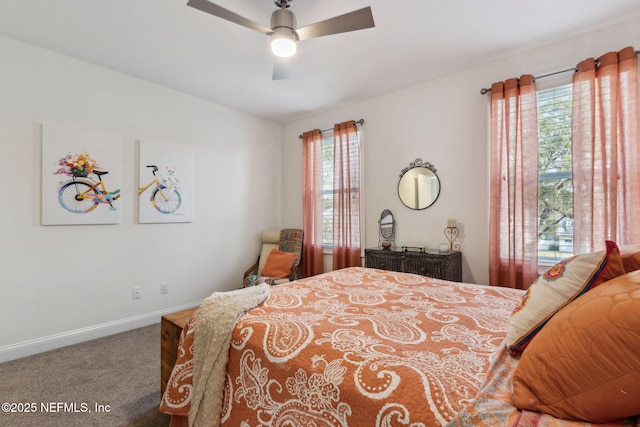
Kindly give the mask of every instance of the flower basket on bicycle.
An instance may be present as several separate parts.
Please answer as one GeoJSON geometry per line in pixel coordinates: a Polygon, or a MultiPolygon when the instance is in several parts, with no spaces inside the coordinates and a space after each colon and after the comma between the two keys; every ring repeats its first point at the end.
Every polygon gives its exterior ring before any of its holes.
{"type": "Polygon", "coordinates": [[[79,168],[71,168],[70,171],[73,177],[87,177],[89,173],[86,169],[82,168],[78,169],[79,168]]]}
{"type": "Polygon", "coordinates": [[[86,178],[91,173],[98,167],[97,162],[86,152],[80,154],[74,155],[69,154],[59,160],[58,163],[59,168],[54,174],[62,174],[74,177],[86,178]]]}

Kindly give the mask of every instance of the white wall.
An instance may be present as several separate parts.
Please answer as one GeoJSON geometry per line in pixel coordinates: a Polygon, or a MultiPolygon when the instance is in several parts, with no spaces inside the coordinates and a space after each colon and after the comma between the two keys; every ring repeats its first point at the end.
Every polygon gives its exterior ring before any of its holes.
{"type": "Polygon", "coordinates": [[[0,168],[3,178],[0,214],[0,286],[3,292],[0,301],[0,361],[158,321],[161,314],[197,303],[214,291],[241,288],[242,274],[258,255],[261,230],[281,227],[281,159],[282,125],[141,81],[117,73],[0,36],[0,168]],[[59,123],[122,136],[122,222],[117,225],[65,226],[41,226],[41,127],[42,123],[59,123]],[[138,144],[139,140],[184,146],[195,151],[195,216],[192,224],[137,224],[138,144]],[[142,286],[143,298],[132,300],[132,286],[142,286]],[[160,295],[160,282],[169,281],[169,294],[160,295]]]}
{"type": "Polygon", "coordinates": [[[507,58],[396,92],[344,106],[287,124],[284,130],[284,163],[290,165],[284,172],[284,223],[301,223],[301,142],[297,135],[314,128],[326,129],[343,120],[364,118],[366,122],[362,129],[364,135],[366,248],[376,246],[378,241],[377,224],[381,211],[386,208],[392,210],[398,226],[397,244],[436,247],[441,242],[446,242],[443,232],[449,217],[455,217],[459,221],[463,246],[463,281],[488,284],[488,154],[487,143],[488,95],[480,95],[479,91],[493,82],[527,73],[541,75],[575,66],[580,60],[631,45],[640,49],[640,20],[634,20],[507,58]],[[442,187],[439,199],[427,210],[413,211],[402,205],[397,195],[397,185],[400,171],[416,158],[433,163],[437,168],[442,187]]]}

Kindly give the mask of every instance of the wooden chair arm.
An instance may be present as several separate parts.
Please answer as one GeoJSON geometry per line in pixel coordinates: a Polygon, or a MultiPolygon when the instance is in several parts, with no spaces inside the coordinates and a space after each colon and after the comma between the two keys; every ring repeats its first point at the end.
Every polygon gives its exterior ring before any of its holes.
{"type": "Polygon", "coordinates": [[[258,258],[254,264],[246,271],[245,272],[243,278],[244,279],[251,275],[257,275],[258,271],[258,267],[260,258],[259,256],[258,258]]]}
{"type": "Polygon", "coordinates": [[[301,269],[301,265],[297,265],[299,266],[295,266],[291,271],[289,276],[289,280],[292,281],[296,280],[299,278],[300,278],[301,269]]]}

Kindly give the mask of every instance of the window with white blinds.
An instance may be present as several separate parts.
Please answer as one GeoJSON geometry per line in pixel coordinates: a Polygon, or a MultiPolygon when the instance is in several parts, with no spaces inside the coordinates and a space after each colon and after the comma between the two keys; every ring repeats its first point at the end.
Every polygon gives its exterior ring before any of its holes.
{"type": "Polygon", "coordinates": [[[572,173],[571,122],[571,109],[572,87],[570,83],[564,85],[537,91],[538,128],[539,134],[539,175],[538,198],[538,255],[540,264],[554,264],[559,260],[573,255],[573,196],[572,173]]]}
{"type": "MultiPolygon", "coordinates": [[[[334,183],[334,172],[333,168],[334,152],[333,131],[323,131],[322,149],[323,179],[323,188],[322,192],[323,202],[323,246],[328,247],[333,247],[333,211],[335,198],[339,197],[342,192],[342,188],[337,188],[334,183]]],[[[359,200],[356,206],[361,206],[360,175],[360,138],[358,132],[358,137],[353,140],[349,141],[349,150],[351,151],[349,158],[353,164],[350,165],[350,169],[353,173],[349,183],[352,198],[357,197],[359,200]]],[[[352,225],[352,242],[360,242],[360,211],[356,212],[352,212],[352,218],[350,218],[352,225]]]]}

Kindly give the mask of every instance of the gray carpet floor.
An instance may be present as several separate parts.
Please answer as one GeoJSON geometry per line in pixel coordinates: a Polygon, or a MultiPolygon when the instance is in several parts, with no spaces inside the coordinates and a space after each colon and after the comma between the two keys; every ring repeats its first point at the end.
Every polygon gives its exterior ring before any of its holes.
{"type": "Polygon", "coordinates": [[[60,427],[91,426],[165,427],[169,425],[169,417],[157,411],[160,400],[160,324],[153,325],[28,357],[0,364],[0,402],[3,406],[0,412],[0,427],[44,426],[60,427]],[[23,411],[19,413],[6,412],[4,402],[13,403],[12,409],[23,411]]]}

